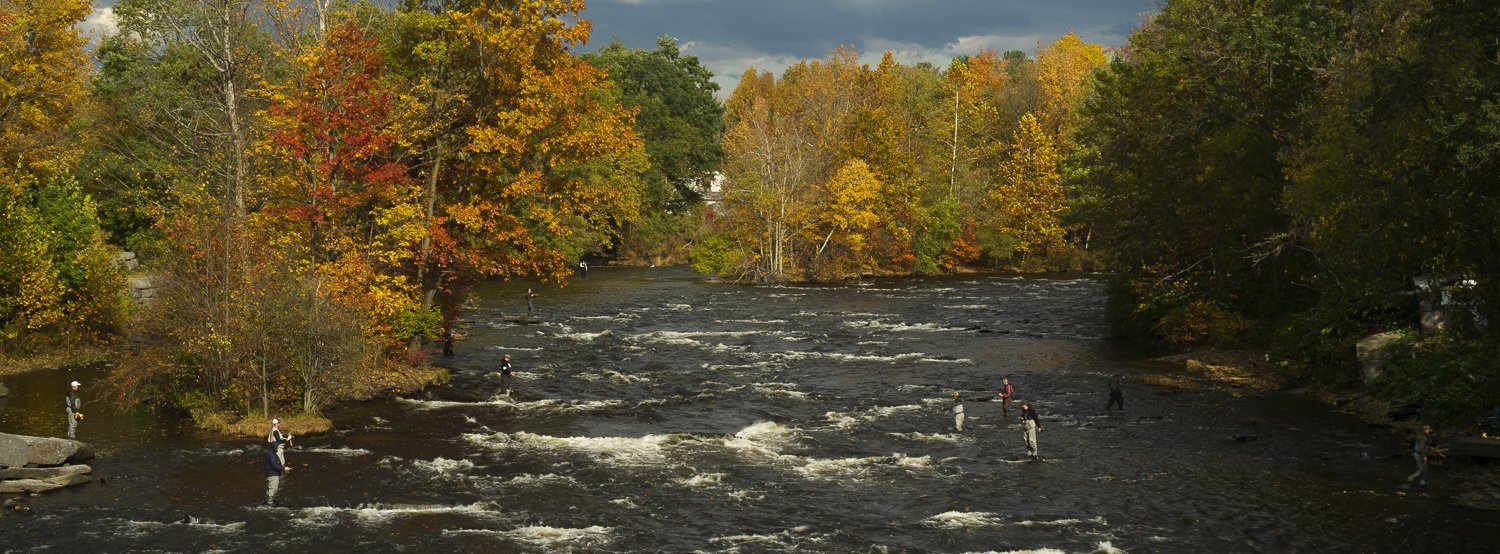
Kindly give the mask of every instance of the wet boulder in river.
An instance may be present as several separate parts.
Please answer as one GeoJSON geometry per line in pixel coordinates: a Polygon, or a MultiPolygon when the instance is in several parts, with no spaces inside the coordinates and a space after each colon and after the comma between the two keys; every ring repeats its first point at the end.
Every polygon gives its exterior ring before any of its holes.
{"type": "Polygon", "coordinates": [[[88,444],[73,440],[45,437],[35,437],[0,433],[0,466],[9,467],[36,467],[55,466],[89,460],[94,457],[93,449],[88,444]]]}

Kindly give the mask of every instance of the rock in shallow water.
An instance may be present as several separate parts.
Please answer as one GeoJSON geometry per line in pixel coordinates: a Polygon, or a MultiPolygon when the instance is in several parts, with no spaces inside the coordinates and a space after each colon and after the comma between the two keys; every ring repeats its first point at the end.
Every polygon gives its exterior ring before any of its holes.
{"type": "Polygon", "coordinates": [[[73,440],[45,437],[35,437],[0,433],[0,466],[7,467],[44,466],[58,466],[66,463],[86,461],[94,458],[94,452],[88,444],[73,440]]]}

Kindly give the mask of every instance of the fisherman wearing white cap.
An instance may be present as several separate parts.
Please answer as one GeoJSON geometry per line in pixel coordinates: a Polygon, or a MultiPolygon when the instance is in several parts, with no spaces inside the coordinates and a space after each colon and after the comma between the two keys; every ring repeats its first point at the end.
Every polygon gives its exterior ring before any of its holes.
{"type": "Polygon", "coordinates": [[[272,427],[267,438],[267,442],[275,448],[277,456],[283,466],[285,464],[284,449],[285,445],[291,442],[292,437],[283,433],[278,426],[280,422],[278,418],[272,418],[272,427]]]}
{"type": "Polygon", "coordinates": [[[81,398],[78,391],[81,384],[77,381],[70,382],[70,390],[65,400],[68,423],[68,438],[75,438],[77,425],[84,417],[81,411],[81,398]]]}
{"type": "Polygon", "coordinates": [[[291,471],[291,467],[285,464],[284,449],[285,445],[291,442],[292,436],[283,434],[279,427],[279,418],[272,418],[272,427],[267,439],[268,447],[265,455],[264,472],[267,479],[267,506],[275,506],[274,499],[279,487],[281,476],[291,471]]]}

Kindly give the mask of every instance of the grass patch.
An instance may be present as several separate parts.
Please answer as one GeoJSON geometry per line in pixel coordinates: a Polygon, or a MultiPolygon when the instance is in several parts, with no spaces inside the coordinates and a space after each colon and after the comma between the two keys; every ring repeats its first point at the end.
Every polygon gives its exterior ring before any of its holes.
{"type": "MultiPolygon", "coordinates": [[[[231,423],[225,414],[217,413],[204,416],[195,415],[195,419],[200,427],[220,435],[240,437],[265,437],[270,433],[272,417],[261,415],[247,416],[231,423]]],[[[332,429],[332,421],[327,418],[314,414],[301,413],[280,418],[282,431],[290,436],[317,435],[326,433],[332,429]]]]}
{"type": "Polygon", "coordinates": [[[88,344],[83,344],[54,349],[44,353],[20,355],[0,354],[0,375],[10,375],[45,370],[83,366],[110,361],[116,355],[111,347],[88,344]]]}

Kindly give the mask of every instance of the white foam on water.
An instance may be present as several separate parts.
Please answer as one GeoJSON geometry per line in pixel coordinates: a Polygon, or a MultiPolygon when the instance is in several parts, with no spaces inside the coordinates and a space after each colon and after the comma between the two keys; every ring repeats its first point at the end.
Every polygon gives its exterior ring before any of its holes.
{"type": "Polygon", "coordinates": [[[726,320],[716,320],[715,324],[762,324],[766,325],[779,324],[787,324],[788,320],[778,319],[761,320],[759,319],[728,319],[726,320]]]}
{"type": "Polygon", "coordinates": [[[630,509],[634,509],[639,507],[632,498],[627,497],[625,498],[620,498],[611,500],[611,504],[615,504],[615,505],[630,509]]]}
{"type": "Polygon", "coordinates": [[[611,329],[593,333],[579,332],[575,332],[565,326],[561,326],[564,327],[554,334],[557,337],[582,342],[591,342],[601,337],[614,336],[614,333],[611,329]]]}
{"type": "Polygon", "coordinates": [[[674,479],[675,482],[686,487],[695,488],[705,487],[719,485],[728,474],[723,473],[701,473],[688,478],[682,478],[674,479]]]}
{"type": "Polygon", "coordinates": [[[850,362],[895,362],[920,360],[928,355],[921,353],[906,353],[887,356],[851,354],[834,352],[790,351],[767,353],[771,358],[790,360],[827,359],[850,362]]]}
{"type": "Polygon", "coordinates": [[[1110,541],[1102,541],[1098,544],[1098,548],[1090,554],[1129,554],[1125,551],[1114,547],[1110,541]]]}
{"type": "Polygon", "coordinates": [[[795,390],[797,385],[789,383],[773,383],[752,383],[728,388],[723,392],[736,392],[747,389],[753,390],[767,396],[771,396],[778,395],[801,399],[807,398],[809,393],[795,390]]]}
{"type": "Polygon", "coordinates": [[[1043,548],[1041,549],[1015,550],[1000,552],[996,551],[978,552],[970,552],[964,554],[1069,554],[1063,550],[1048,548],[1043,548]]]}
{"type": "Polygon", "coordinates": [[[341,448],[315,447],[294,447],[295,452],[310,453],[329,454],[339,456],[362,456],[372,453],[367,449],[339,447],[341,448]]]}
{"type": "Polygon", "coordinates": [[[724,552],[738,552],[741,546],[755,545],[754,551],[759,551],[763,548],[772,547],[776,550],[794,550],[806,544],[814,544],[826,542],[826,537],[817,535],[807,535],[809,528],[805,526],[800,526],[772,534],[751,534],[729,535],[711,538],[709,542],[717,544],[728,543],[732,546],[724,552]]]}
{"type": "Polygon", "coordinates": [[[150,521],[115,520],[137,534],[144,532],[151,532],[177,528],[188,528],[196,530],[217,533],[234,533],[243,532],[246,522],[235,522],[222,524],[189,516],[183,521],[167,523],[150,521]]]}
{"type": "Polygon", "coordinates": [[[661,309],[672,311],[688,311],[692,309],[692,306],[688,304],[665,304],[661,309]]]}
{"type": "Polygon", "coordinates": [[[867,340],[869,341],[860,341],[856,343],[856,345],[867,346],[881,346],[890,344],[890,341],[867,340]]]}
{"type": "Polygon", "coordinates": [[[742,369],[751,369],[759,367],[755,364],[709,364],[705,363],[699,367],[712,371],[720,371],[742,369]]]}
{"type": "Polygon", "coordinates": [[[821,459],[801,459],[802,463],[795,471],[809,478],[846,477],[855,478],[867,476],[872,469],[882,467],[896,467],[909,470],[932,470],[931,456],[911,457],[898,453],[890,456],[874,456],[859,458],[821,459]]]}
{"type": "Polygon", "coordinates": [[[538,486],[576,486],[581,484],[574,477],[555,474],[519,474],[505,481],[505,484],[509,485],[533,487],[538,486]]]}
{"type": "Polygon", "coordinates": [[[421,400],[397,397],[398,402],[414,406],[416,409],[425,410],[464,407],[476,407],[487,406],[511,408],[527,412],[582,413],[595,412],[623,406],[625,401],[616,399],[602,400],[577,400],[565,401],[553,399],[519,402],[514,401],[511,396],[499,394],[486,401],[469,402],[457,401],[421,400]]]}
{"type": "Polygon", "coordinates": [[[665,458],[665,445],[679,439],[672,435],[649,435],[641,437],[554,437],[521,431],[513,434],[495,433],[490,435],[474,434],[463,434],[464,440],[477,445],[498,450],[521,448],[541,450],[581,452],[602,461],[624,465],[645,465],[661,463],[665,458]]]}
{"type": "Polygon", "coordinates": [[[939,307],[946,309],[987,309],[991,307],[989,305],[977,304],[971,304],[967,305],[945,305],[939,307]]]}
{"type": "Polygon", "coordinates": [[[545,349],[541,347],[522,347],[500,346],[488,346],[484,348],[488,350],[508,352],[520,351],[521,352],[539,352],[545,349]]]}
{"type": "Polygon", "coordinates": [[[930,434],[918,432],[909,432],[907,433],[888,433],[889,435],[904,439],[925,442],[938,442],[958,444],[975,442],[975,440],[972,436],[956,434],[930,434]]]}
{"type": "Polygon", "coordinates": [[[663,344],[698,348],[717,353],[733,353],[747,351],[748,347],[737,345],[730,345],[700,341],[690,337],[695,333],[681,333],[666,331],[658,331],[641,335],[634,335],[627,338],[632,342],[644,342],[656,344],[663,344]]]}
{"type": "Polygon", "coordinates": [[[954,328],[934,323],[920,323],[916,324],[900,323],[892,323],[881,320],[862,320],[858,321],[844,321],[843,326],[859,329],[868,329],[897,332],[914,331],[922,331],[937,332],[958,330],[954,328]]]}
{"type": "Polygon", "coordinates": [[[959,529],[1000,525],[1002,522],[990,512],[972,512],[950,511],[924,519],[922,523],[931,527],[947,529],[959,529]]]}
{"type": "Polygon", "coordinates": [[[305,508],[299,510],[303,517],[292,519],[296,522],[314,525],[329,524],[341,517],[351,517],[364,522],[382,522],[397,518],[418,515],[465,515],[477,517],[492,518],[499,517],[500,513],[496,511],[487,503],[475,503],[468,505],[455,506],[449,505],[399,505],[368,507],[342,508],[328,506],[305,508]]]}
{"type": "Polygon", "coordinates": [[[628,321],[640,318],[639,314],[621,312],[613,315],[574,316],[570,317],[569,320],[590,321],[628,321]]]}
{"type": "MultiPolygon", "coordinates": [[[[893,417],[904,413],[931,410],[932,408],[916,405],[899,405],[878,407],[851,413],[827,412],[825,416],[833,427],[844,429],[851,429],[862,423],[893,417]]],[[[946,402],[946,400],[939,399],[932,402],[946,402]]]]}
{"type": "Polygon", "coordinates": [[[1012,523],[1013,525],[1028,526],[1065,526],[1083,524],[1085,523],[1103,525],[1107,524],[1105,520],[1101,515],[1095,517],[1086,519],[1068,518],[1046,521],[1040,521],[1028,520],[1012,523]]]}
{"type": "Polygon", "coordinates": [[[649,379],[644,377],[622,373],[618,371],[606,369],[598,373],[580,373],[573,376],[574,378],[587,381],[598,381],[607,380],[613,383],[620,384],[634,384],[638,383],[649,382],[649,379]]]}
{"type": "Polygon", "coordinates": [[[595,549],[605,547],[613,539],[610,535],[612,528],[593,526],[582,528],[559,528],[544,526],[527,526],[512,530],[504,534],[515,540],[548,550],[595,549]]]}
{"type": "Polygon", "coordinates": [[[441,457],[429,461],[421,460],[416,460],[412,461],[412,465],[425,471],[441,476],[447,476],[472,470],[475,467],[472,461],[463,459],[457,460],[453,460],[441,457]]]}
{"type": "Polygon", "coordinates": [[[761,421],[753,424],[737,432],[734,437],[777,448],[783,448],[796,445],[802,438],[802,431],[795,427],[790,427],[774,422],[761,421]]]}
{"type": "Polygon", "coordinates": [[[851,429],[855,427],[860,423],[860,419],[841,412],[826,412],[825,417],[829,422],[830,426],[842,429],[851,429]]]}
{"type": "Polygon", "coordinates": [[[749,490],[739,490],[728,493],[728,496],[742,501],[761,501],[767,497],[763,494],[757,494],[749,490]]]}

